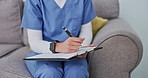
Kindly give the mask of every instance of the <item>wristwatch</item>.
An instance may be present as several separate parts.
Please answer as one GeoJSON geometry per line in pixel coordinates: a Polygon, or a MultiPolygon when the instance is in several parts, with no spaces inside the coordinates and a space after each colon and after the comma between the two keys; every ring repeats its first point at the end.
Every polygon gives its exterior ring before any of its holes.
{"type": "Polygon", "coordinates": [[[56,46],[56,42],[51,42],[50,45],[50,51],[52,51],[52,53],[57,53],[55,50],[56,46]]]}

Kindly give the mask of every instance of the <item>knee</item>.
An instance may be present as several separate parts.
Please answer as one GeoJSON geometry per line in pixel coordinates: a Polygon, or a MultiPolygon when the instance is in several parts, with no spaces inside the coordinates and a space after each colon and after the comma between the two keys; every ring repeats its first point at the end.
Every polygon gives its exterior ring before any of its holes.
{"type": "Polygon", "coordinates": [[[47,68],[45,67],[40,69],[36,72],[35,77],[36,78],[62,78],[62,73],[58,70],[55,68],[47,68]]]}
{"type": "Polygon", "coordinates": [[[87,75],[88,73],[88,72],[87,68],[82,67],[84,66],[77,67],[79,66],[74,66],[70,69],[71,73],[72,71],[74,75],[87,75]]]}
{"type": "MultiPolygon", "coordinates": [[[[72,66],[72,67],[68,69],[65,75],[69,78],[69,77],[72,78],[88,78],[88,74],[89,76],[88,72],[87,68],[86,68],[82,66],[72,66]]],[[[65,76],[65,78],[66,78],[66,77],[65,76]]]]}

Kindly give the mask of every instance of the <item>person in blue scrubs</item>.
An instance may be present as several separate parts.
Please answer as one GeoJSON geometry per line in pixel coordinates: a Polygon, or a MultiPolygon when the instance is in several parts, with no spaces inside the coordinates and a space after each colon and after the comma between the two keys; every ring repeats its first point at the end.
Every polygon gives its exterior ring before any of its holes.
{"type": "MultiPolygon", "coordinates": [[[[81,26],[89,22],[96,17],[94,9],[92,4],[92,0],[67,0],[63,8],[61,8],[56,4],[54,0],[26,0],[25,5],[23,18],[22,23],[22,27],[28,29],[38,30],[42,30],[43,34],[43,40],[50,42],[51,42],[57,41],[62,42],[66,41],[69,37],[63,30],[62,27],[66,27],[71,32],[74,37],[78,37],[81,29],[81,26]]],[[[77,58],[77,59],[70,61],[26,61],[26,65],[29,71],[32,75],[35,78],[88,78],[89,76],[88,71],[88,67],[86,59],[81,59],[77,58]]],[[[31,51],[30,51],[28,55],[29,56],[37,55],[38,53],[31,51]]]]}

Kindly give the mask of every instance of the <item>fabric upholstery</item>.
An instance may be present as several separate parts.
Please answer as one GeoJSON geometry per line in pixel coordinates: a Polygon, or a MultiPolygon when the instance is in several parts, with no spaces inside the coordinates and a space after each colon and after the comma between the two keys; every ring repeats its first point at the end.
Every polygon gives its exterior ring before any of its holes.
{"type": "Polygon", "coordinates": [[[0,57],[1,57],[19,48],[23,46],[20,44],[0,44],[0,57]]]}
{"type": "Polygon", "coordinates": [[[137,61],[139,58],[139,52],[138,52],[136,44],[134,44],[132,40],[130,38],[120,35],[122,36],[113,36],[107,39],[102,43],[98,46],[102,46],[105,47],[101,50],[97,51],[93,53],[92,54],[89,64],[90,78],[130,78],[130,75],[133,70],[136,66],[137,61]]]}
{"type": "Polygon", "coordinates": [[[32,78],[30,77],[25,77],[27,76],[23,77],[25,76],[21,76],[17,74],[11,73],[13,72],[5,71],[0,71],[0,78],[32,78]]]}
{"type": "Polygon", "coordinates": [[[20,27],[21,23],[20,7],[18,6],[20,6],[19,1],[22,1],[20,0],[0,0],[0,35],[1,33],[0,38],[0,43],[10,43],[8,44],[15,43],[22,43],[22,32],[20,27]]]}
{"type": "MultiPolygon", "coordinates": [[[[94,43],[100,44],[103,40],[109,37],[117,35],[124,35],[130,38],[134,41],[136,41],[134,42],[138,45],[137,46],[141,48],[142,46],[141,42],[136,32],[134,32],[134,31],[131,27],[127,22],[120,18],[115,18],[117,19],[113,19],[109,21],[106,25],[102,27],[103,28],[99,30],[99,33],[98,31],[94,39],[94,43]]],[[[142,51],[141,49],[140,51],[142,51]]]]}
{"type": "Polygon", "coordinates": [[[99,46],[103,46],[104,47],[103,50],[100,50],[93,53],[90,53],[88,58],[89,62],[90,78],[130,78],[130,75],[133,70],[137,67],[140,62],[142,57],[143,47],[141,42],[139,38],[132,28],[129,25],[129,24],[122,19],[121,18],[118,18],[110,20],[101,30],[100,29],[97,33],[93,41],[93,44],[95,44],[99,46]]]}
{"type": "MultiPolygon", "coordinates": [[[[23,41],[24,45],[30,46],[29,45],[28,40],[27,29],[23,29],[23,41]]],[[[22,9],[24,9],[24,6],[25,0],[23,0],[23,4],[22,9]]],[[[23,11],[22,14],[23,16],[23,11]]]]}
{"type": "Polygon", "coordinates": [[[97,16],[104,18],[111,19],[111,18],[115,18],[119,16],[119,4],[118,0],[91,0],[93,1],[97,16]]]}
{"type": "MultiPolygon", "coordinates": [[[[25,65],[25,62],[23,61],[23,57],[24,59],[29,51],[29,47],[23,47],[21,48],[20,48],[15,51],[14,51],[10,54],[0,59],[0,71],[5,71],[3,73],[5,72],[7,75],[7,73],[11,75],[11,74],[15,74],[19,76],[21,76],[25,78],[29,78],[30,76],[29,71],[28,73],[27,69],[25,65]]],[[[0,78],[7,78],[7,77],[5,74],[1,74],[0,72],[0,78]]],[[[10,77],[10,75],[8,78],[13,78],[15,77],[10,77]]],[[[17,77],[20,78],[22,77],[17,77]]]]}
{"type": "Polygon", "coordinates": [[[23,41],[25,45],[29,46],[28,37],[27,33],[27,29],[23,29],[23,41]]]}

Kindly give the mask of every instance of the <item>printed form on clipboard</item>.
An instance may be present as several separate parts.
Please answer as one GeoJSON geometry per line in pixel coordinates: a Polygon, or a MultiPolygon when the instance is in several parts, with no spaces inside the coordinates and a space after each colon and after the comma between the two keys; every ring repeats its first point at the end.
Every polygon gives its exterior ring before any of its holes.
{"type": "Polygon", "coordinates": [[[104,47],[87,47],[85,48],[80,48],[77,52],[69,53],[42,53],[34,56],[28,57],[27,57],[23,60],[34,60],[47,61],[66,61],[67,59],[67,61],[70,60],[74,59],[75,58],[80,55],[90,52],[92,52],[96,50],[102,49],[104,47]]]}

